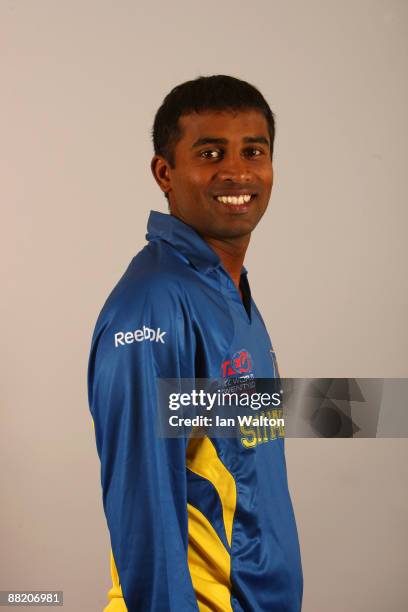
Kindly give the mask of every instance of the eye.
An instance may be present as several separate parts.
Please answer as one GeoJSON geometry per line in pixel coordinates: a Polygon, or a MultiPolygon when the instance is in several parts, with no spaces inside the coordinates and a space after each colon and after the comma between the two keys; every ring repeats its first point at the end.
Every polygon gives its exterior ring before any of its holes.
{"type": "Polygon", "coordinates": [[[245,154],[251,157],[256,157],[260,156],[264,154],[264,151],[261,149],[254,147],[249,147],[245,149],[245,154]]]}
{"type": "Polygon", "coordinates": [[[200,152],[200,157],[202,157],[206,159],[217,159],[222,156],[222,151],[217,149],[207,149],[207,150],[200,152]]]}

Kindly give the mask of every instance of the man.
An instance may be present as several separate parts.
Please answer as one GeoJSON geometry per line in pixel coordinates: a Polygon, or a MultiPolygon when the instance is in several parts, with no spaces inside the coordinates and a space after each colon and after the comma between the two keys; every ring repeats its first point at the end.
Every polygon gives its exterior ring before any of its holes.
{"type": "Polygon", "coordinates": [[[146,246],[133,260],[108,299],[100,315],[94,332],[89,367],[89,398],[100,460],[104,507],[111,538],[111,566],[113,582],[107,610],[138,612],[239,611],[298,612],[301,608],[302,576],[295,520],[287,486],[283,438],[279,435],[259,437],[247,429],[237,438],[162,438],[156,430],[157,400],[157,378],[219,378],[238,383],[243,372],[249,377],[272,378],[277,374],[274,353],[264,323],[252,299],[243,262],[252,232],[267,209],[273,182],[272,158],[275,127],[273,114],[260,92],[247,82],[219,74],[183,83],[169,93],[156,115],[153,130],[155,153],[150,167],[168,202],[170,214],[150,213],[146,246]]]}

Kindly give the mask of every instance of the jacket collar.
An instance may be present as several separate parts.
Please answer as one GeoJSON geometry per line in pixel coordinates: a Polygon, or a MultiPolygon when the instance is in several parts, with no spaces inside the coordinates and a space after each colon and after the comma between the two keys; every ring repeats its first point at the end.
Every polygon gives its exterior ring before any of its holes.
{"type": "Polygon", "coordinates": [[[160,239],[168,243],[177,250],[181,252],[193,265],[197,269],[205,273],[217,267],[221,264],[220,258],[192,227],[186,224],[174,216],[151,210],[148,221],[146,239],[149,241],[160,239]]]}
{"type": "MultiPolygon", "coordinates": [[[[148,241],[163,240],[182,253],[192,264],[197,269],[205,273],[222,266],[220,258],[215,252],[194,229],[177,218],[171,215],[152,210],[149,215],[146,238],[148,241]]],[[[246,274],[247,270],[243,266],[241,274],[246,274]]]]}

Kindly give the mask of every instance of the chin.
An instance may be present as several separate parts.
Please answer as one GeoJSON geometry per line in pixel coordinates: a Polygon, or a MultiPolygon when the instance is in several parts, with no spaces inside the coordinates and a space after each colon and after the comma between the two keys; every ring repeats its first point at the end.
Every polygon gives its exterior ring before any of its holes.
{"type": "Polygon", "coordinates": [[[213,228],[212,234],[214,238],[222,239],[225,238],[240,238],[248,236],[255,228],[257,224],[249,223],[245,223],[241,222],[236,224],[220,227],[219,225],[213,228]]]}

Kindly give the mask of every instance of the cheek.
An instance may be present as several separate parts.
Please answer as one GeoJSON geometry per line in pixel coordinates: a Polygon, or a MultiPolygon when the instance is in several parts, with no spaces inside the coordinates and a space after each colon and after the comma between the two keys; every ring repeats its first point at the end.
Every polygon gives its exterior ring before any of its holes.
{"type": "Polygon", "coordinates": [[[185,167],[183,174],[182,172],[177,178],[176,181],[177,186],[186,189],[190,190],[194,190],[199,188],[202,182],[201,174],[198,169],[190,168],[187,172],[185,167]]]}
{"type": "Polygon", "coordinates": [[[264,172],[262,174],[262,180],[264,184],[266,189],[270,190],[272,188],[273,180],[273,173],[271,169],[269,168],[265,168],[264,172]]]}
{"type": "Polygon", "coordinates": [[[188,179],[192,187],[196,189],[202,189],[207,187],[210,181],[211,177],[211,173],[207,169],[199,168],[193,168],[189,173],[188,179]]]}

